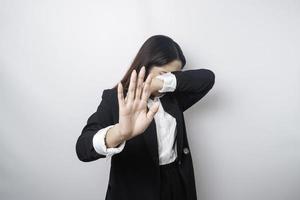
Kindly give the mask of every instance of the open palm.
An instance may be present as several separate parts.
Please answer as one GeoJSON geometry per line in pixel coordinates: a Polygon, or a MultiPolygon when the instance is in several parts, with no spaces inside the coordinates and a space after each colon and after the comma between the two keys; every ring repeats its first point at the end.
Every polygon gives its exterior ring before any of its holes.
{"type": "Polygon", "coordinates": [[[150,91],[150,87],[152,79],[152,74],[150,73],[147,78],[145,82],[143,82],[145,74],[145,67],[143,66],[140,71],[138,77],[137,81],[137,74],[134,69],[131,74],[129,87],[125,100],[123,94],[123,87],[121,83],[118,84],[118,91],[119,113],[119,126],[120,134],[127,140],[132,138],[144,132],[151,122],[156,112],[158,111],[159,105],[158,103],[153,104],[149,109],[147,113],[147,101],[150,95],[151,95],[150,91]]]}

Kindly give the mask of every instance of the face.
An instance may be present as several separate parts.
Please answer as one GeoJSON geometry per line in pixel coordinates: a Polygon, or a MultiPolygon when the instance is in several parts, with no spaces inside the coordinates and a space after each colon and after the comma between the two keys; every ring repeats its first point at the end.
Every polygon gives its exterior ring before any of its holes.
{"type": "Polygon", "coordinates": [[[151,73],[155,76],[163,74],[168,72],[175,71],[180,71],[182,66],[182,62],[179,60],[175,60],[165,65],[161,66],[157,67],[159,66],[154,66],[150,69],[149,73],[151,73]]]}

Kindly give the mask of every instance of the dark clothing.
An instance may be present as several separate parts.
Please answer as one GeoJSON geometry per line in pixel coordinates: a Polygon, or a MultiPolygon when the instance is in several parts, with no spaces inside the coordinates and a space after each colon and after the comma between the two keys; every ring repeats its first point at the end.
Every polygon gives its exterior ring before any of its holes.
{"type": "Polygon", "coordinates": [[[187,200],[186,193],[184,186],[183,180],[180,175],[178,165],[179,167],[177,160],[173,162],[165,165],[160,165],[160,179],[161,185],[160,190],[161,188],[160,195],[160,200],[187,200]]]}
{"type": "MultiPolygon", "coordinates": [[[[167,177],[167,181],[175,171],[164,173],[159,165],[158,148],[155,119],[154,119],[143,133],[127,141],[123,150],[119,153],[112,156],[109,178],[105,200],[160,200],[161,190],[165,191],[165,183],[161,181],[161,176],[167,177]]],[[[186,200],[196,200],[197,198],[194,173],[192,157],[188,141],[183,112],[192,106],[208,93],[213,86],[215,81],[215,76],[213,72],[207,69],[200,69],[181,71],[171,71],[176,77],[177,83],[175,91],[166,93],[160,100],[164,110],[174,117],[177,123],[176,127],[177,135],[176,134],[177,149],[178,171],[183,181],[184,188],[187,196],[186,200]]],[[[117,88],[105,89],[102,94],[102,99],[95,113],[90,116],[79,137],[76,144],[76,152],[79,159],[84,162],[90,162],[107,156],[97,153],[93,147],[92,141],[93,137],[100,129],[119,122],[119,110],[117,88]]],[[[179,180],[170,179],[178,184],[179,180]]]]}

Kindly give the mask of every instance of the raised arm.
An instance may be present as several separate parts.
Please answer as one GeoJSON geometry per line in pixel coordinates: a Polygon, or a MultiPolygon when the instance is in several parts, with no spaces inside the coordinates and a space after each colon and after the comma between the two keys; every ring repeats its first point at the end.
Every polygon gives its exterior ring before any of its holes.
{"type": "Polygon", "coordinates": [[[152,75],[150,73],[143,84],[145,73],[145,67],[142,68],[137,78],[136,70],[133,70],[131,74],[129,88],[125,98],[124,99],[123,87],[120,81],[118,85],[118,91],[119,117],[119,123],[115,126],[113,126],[119,130],[110,132],[113,127],[108,127],[113,124],[112,110],[111,105],[111,95],[109,95],[108,90],[104,90],[102,96],[102,100],[95,113],[94,113],[88,118],[87,123],[84,127],[81,134],[78,139],[76,145],[76,152],[79,159],[84,162],[87,162],[106,157],[109,153],[111,155],[121,152],[125,145],[125,141],[142,134],[150,124],[159,108],[158,102],[151,106],[149,110],[147,110],[147,101],[150,95],[150,87],[152,79],[152,75]],[[104,145],[104,135],[110,133],[106,141],[111,147],[111,144],[116,151],[109,151],[104,145]],[[120,139],[117,138],[118,142],[113,141],[112,133],[117,133],[120,139]],[[118,147],[114,145],[121,145],[118,147]]]}
{"type": "Polygon", "coordinates": [[[211,70],[203,68],[199,69],[197,69],[181,71],[172,71],[171,73],[175,75],[176,81],[177,81],[175,91],[174,89],[174,94],[178,101],[180,108],[183,112],[189,108],[197,102],[208,93],[208,92],[213,86],[215,82],[215,74],[211,70]]]}
{"type": "Polygon", "coordinates": [[[93,145],[93,138],[96,133],[101,129],[105,128],[111,125],[113,125],[112,113],[109,101],[109,95],[107,94],[107,90],[104,90],[102,94],[102,99],[97,109],[88,119],[86,124],[83,129],[82,128],[81,134],[78,138],[76,144],[76,153],[78,157],[81,161],[86,162],[97,160],[97,159],[106,157],[106,155],[97,153],[93,145]]]}

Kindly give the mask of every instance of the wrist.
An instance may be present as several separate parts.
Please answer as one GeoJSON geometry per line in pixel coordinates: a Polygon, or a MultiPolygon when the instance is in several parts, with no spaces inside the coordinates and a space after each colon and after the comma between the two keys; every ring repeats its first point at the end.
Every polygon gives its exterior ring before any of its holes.
{"type": "Polygon", "coordinates": [[[153,91],[151,92],[157,92],[163,88],[164,82],[162,79],[158,78],[154,78],[153,81],[154,85],[153,83],[153,91]]]}
{"type": "Polygon", "coordinates": [[[118,122],[116,125],[115,123],[115,126],[116,132],[120,142],[118,143],[121,143],[125,141],[126,140],[128,139],[122,134],[121,130],[120,132],[120,127],[118,122]]]}
{"type": "Polygon", "coordinates": [[[119,123],[115,124],[115,125],[108,129],[107,133],[106,133],[104,138],[104,142],[107,148],[113,148],[120,145],[125,139],[125,137],[120,133],[119,128],[119,123]]]}

